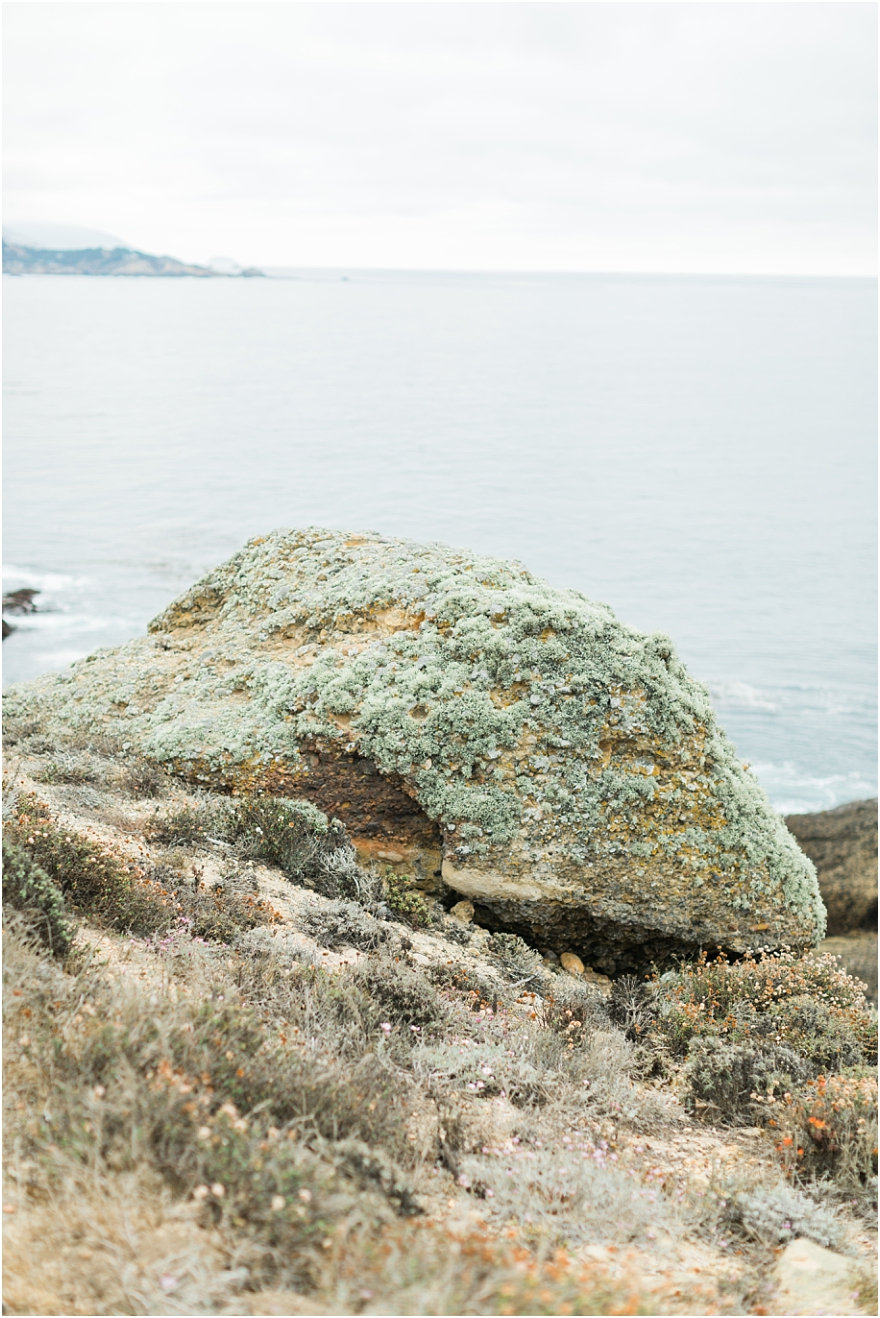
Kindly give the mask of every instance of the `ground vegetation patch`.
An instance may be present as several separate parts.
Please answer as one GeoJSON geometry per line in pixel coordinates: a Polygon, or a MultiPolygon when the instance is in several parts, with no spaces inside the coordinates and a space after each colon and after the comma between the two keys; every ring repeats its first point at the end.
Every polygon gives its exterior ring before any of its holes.
{"type": "MultiPolygon", "coordinates": [[[[343,827],[308,804],[163,787],[161,796],[64,782],[33,774],[7,784],[4,836],[5,1301],[8,1312],[661,1313],[756,1313],[768,1308],[773,1251],[799,1238],[862,1260],[869,1254],[876,1179],[876,1020],[857,982],[830,959],[764,953],[734,961],[718,956],[601,986],[523,940],[450,915],[398,865],[367,867],[358,859],[343,827]]],[[[36,771],[59,753],[57,746],[28,756],[36,771]]]]}

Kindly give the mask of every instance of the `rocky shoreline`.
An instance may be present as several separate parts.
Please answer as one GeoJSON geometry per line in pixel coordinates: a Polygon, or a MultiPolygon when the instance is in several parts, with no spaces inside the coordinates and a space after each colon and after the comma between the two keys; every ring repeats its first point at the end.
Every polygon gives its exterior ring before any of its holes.
{"type": "Polygon", "coordinates": [[[873,799],[848,803],[828,811],[786,816],[785,823],[816,867],[821,894],[828,913],[828,930],[822,948],[839,958],[848,971],[866,983],[869,997],[876,1006],[878,993],[878,946],[877,937],[878,801],[873,799]]]}
{"type": "Polygon", "coordinates": [[[859,931],[877,932],[878,808],[877,799],[848,803],[827,811],[786,816],[785,823],[803,850],[815,864],[828,917],[827,936],[835,937],[859,931]]]}

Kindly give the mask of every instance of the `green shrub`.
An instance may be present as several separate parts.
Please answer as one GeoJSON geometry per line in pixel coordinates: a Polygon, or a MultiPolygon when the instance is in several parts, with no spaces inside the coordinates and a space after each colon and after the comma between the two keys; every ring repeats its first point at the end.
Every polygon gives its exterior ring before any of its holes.
{"type": "Polygon", "coordinates": [[[422,894],[415,889],[411,878],[399,875],[390,867],[386,867],[382,882],[385,903],[397,919],[415,929],[430,927],[436,922],[436,917],[431,905],[422,894]]]}
{"type": "Polygon", "coordinates": [[[342,846],[327,850],[320,856],[315,864],[303,873],[302,883],[332,900],[338,898],[372,906],[382,893],[381,881],[373,874],[363,869],[358,865],[355,851],[349,842],[342,846]]]}
{"type": "Polygon", "coordinates": [[[151,841],[170,846],[189,847],[201,846],[214,841],[231,842],[236,835],[236,813],[232,804],[224,799],[199,800],[193,804],[186,804],[151,820],[145,830],[146,837],[151,841]]]}
{"type": "Polygon", "coordinates": [[[341,822],[330,819],[308,801],[263,796],[244,797],[235,803],[235,834],[238,850],[244,854],[255,856],[279,867],[293,881],[316,890],[328,898],[370,902],[379,895],[380,886],[377,880],[358,866],[355,852],[341,822]]]}
{"type": "Polygon", "coordinates": [[[449,1009],[429,979],[409,967],[402,961],[386,955],[369,958],[360,962],[348,972],[349,981],[362,990],[378,1008],[381,1019],[393,1025],[416,1026],[420,1030],[437,1027],[448,1019],[449,1009]]]}
{"type": "Polygon", "coordinates": [[[497,960],[505,977],[519,987],[527,987],[533,991],[541,991],[549,981],[549,975],[539,954],[517,935],[508,933],[494,933],[488,940],[487,949],[497,960]]]}
{"type": "Polygon", "coordinates": [[[808,1078],[808,1065],[797,1053],[783,1046],[731,1043],[718,1037],[698,1037],[692,1038],[684,1073],[689,1092],[688,1107],[704,1106],[704,1116],[711,1120],[734,1124],[754,1125],[760,1110],[754,1095],[762,1098],[794,1089],[808,1078]]]}
{"type": "Polygon", "coordinates": [[[196,875],[192,883],[166,865],[147,871],[116,848],[90,840],[72,829],[59,827],[44,804],[32,796],[19,799],[17,812],[6,821],[3,834],[7,843],[18,847],[39,868],[74,908],[93,914],[114,928],[140,935],[162,936],[176,930],[227,943],[243,930],[274,922],[278,918],[272,907],[250,892],[240,892],[232,878],[212,888],[202,885],[196,875]]]}
{"type": "Polygon", "coordinates": [[[311,876],[320,860],[329,853],[346,845],[347,837],[340,821],[331,821],[310,802],[263,796],[251,796],[235,801],[236,815],[235,830],[237,839],[251,850],[251,854],[279,867],[290,877],[300,881],[311,876]]]}
{"type": "Polygon", "coordinates": [[[796,957],[788,952],[745,957],[732,965],[722,954],[714,963],[704,959],[663,975],[653,986],[654,1029],[675,1053],[685,1055],[693,1038],[716,1037],[761,1048],[769,1044],[788,1047],[804,1056],[815,1067],[873,1061],[877,1055],[876,1021],[866,1006],[863,987],[831,957],[796,957]]]}
{"type": "Polygon", "coordinates": [[[138,864],[113,847],[94,841],[56,823],[45,805],[32,795],[21,795],[14,812],[4,823],[4,835],[11,842],[20,846],[49,877],[73,907],[96,914],[117,928],[147,933],[168,927],[176,916],[174,898],[162,885],[151,882],[138,864]]]}
{"type": "Polygon", "coordinates": [[[774,1246],[800,1237],[809,1239],[826,1248],[837,1249],[844,1243],[845,1230],[834,1208],[816,1202],[792,1186],[784,1183],[731,1192],[722,1201],[721,1223],[725,1229],[760,1244],[774,1246]]]}
{"type": "Polygon", "coordinates": [[[70,951],[75,931],[66,914],[64,898],[60,889],[24,848],[9,841],[4,837],[2,845],[2,891],[4,907],[8,906],[26,916],[28,924],[54,956],[63,957],[70,951]]]}
{"type": "Polygon", "coordinates": [[[144,798],[156,798],[162,796],[167,789],[168,781],[167,775],[160,765],[143,757],[129,759],[125,765],[120,776],[122,788],[133,796],[144,798]]]}
{"type": "Polygon", "coordinates": [[[201,800],[165,814],[151,824],[147,834],[152,840],[171,845],[196,847],[219,843],[233,845],[238,855],[262,860],[281,869],[291,881],[307,886],[328,897],[370,902],[379,895],[380,883],[357,865],[356,855],[340,820],[330,820],[310,802],[265,796],[250,796],[239,799],[216,798],[201,800]]]}
{"type": "Polygon", "coordinates": [[[869,1012],[831,1005],[824,1001],[804,994],[780,1001],[768,1009],[755,1029],[770,1039],[784,1039],[787,1046],[794,1049],[810,1062],[814,1074],[820,1071],[837,1071],[876,1059],[876,1026],[869,1012]]]}
{"type": "Polygon", "coordinates": [[[342,946],[354,947],[364,951],[374,950],[387,942],[392,935],[387,926],[366,913],[360,905],[351,901],[339,900],[327,905],[323,905],[305,913],[301,921],[306,930],[321,945],[331,949],[342,946]]]}

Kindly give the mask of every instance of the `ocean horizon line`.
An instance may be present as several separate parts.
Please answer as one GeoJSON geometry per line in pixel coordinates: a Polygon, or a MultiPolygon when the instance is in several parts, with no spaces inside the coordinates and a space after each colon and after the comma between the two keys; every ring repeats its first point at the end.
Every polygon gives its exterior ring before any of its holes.
{"type": "MultiPolygon", "coordinates": [[[[865,274],[776,272],[613,270],[415,266],[356,265],[342,263],[330,265],[283,265],[256,261],[252,263],[266,278],[280,280],[339,279],[418,276],[436,278],[524,279],[529,280],[578,279],[600,281],[688,281],[693,282],[818,284],[823,283],[878,284],[878,273],[865,274]]],[[[31,277],[74,277],[65,272],[44,271],[4,272],[7,277],[20,278],[24,273],[31,277]]],[[[141,248],[127,247],[121,250],[139,252],[141,248]]],[[[188,264],[207,265],[205,261],[189,261],[188,264]]],[[[92,249],[57,249],[75,251],[92,249]]]]}

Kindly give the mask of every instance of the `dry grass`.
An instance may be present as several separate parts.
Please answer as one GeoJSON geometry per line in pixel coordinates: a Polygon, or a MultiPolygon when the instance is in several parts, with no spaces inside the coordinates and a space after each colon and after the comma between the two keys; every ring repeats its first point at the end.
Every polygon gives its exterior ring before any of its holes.
{"type": "Polygon", "coordinates": [[[238,1299],[244,1276],[229,1267],[230,1256],[219,1232],[198,1224],[188,1205],[176,1203],[161,1181],[145,1172],[112,1176],[95,1176],[86,1169],[71,1167],[67,1175],[39,1200],[18,1194],[14,1187],[5,1190],[4,1204],[17,1210],[6,1217],[3,1268],[5,1312],[15,1314],[113,1314],[241,1312],[238,1299]]]}
{"type": "MultiPolygon", "coordinates": [[[[428,1216],[424,1173],[440,1175],[437,1143],[430,1140],[428,1161],[412,1139],[411,1123],[428,1096],[419,1082],[425,1047],[456,1019],[478,1055],[492,1053],[477,1017],[404,965],[375,956],[337,977],[263,956],[237,957],[197,947],[175,951],[157,978],[140,985],[90,962],[62,971],[14,920],[7,929],[4,980],[7,1040],[6,1132],[10,1181],[6,1273],[7,1312],[241,1312],[240,1289],[307,1292],[345,1312],[639,1312],[630,1290],[563,1252],[573,1216],[536,1223],[530,1243],[507,1241],[488,1226],[463,1232],[428,1216]]],[[[527,1201],[499,1198],[489,1217],[509,1226],[527,1201]]],[[[606,1195],[615,1175],[591,1168],[593,1190],[606,1195]]],[[[535,1202],[547,1195],[532,1179],[535,1202]]],[[[524,1046],[534,1048],[534,1025],[524,1046]]]]}
{"type": "Polygon", "coordinates": [[[633,1048],[614,1030],[595,1031],[578,1046],[527,1013],[473,1012],[467,994],[439,990],[418,971],[379,952],[337,976],[266,953],[241,955],[191,944],[157,956],[155,973],[143,983],[87,960],[63,970],[12,921],[7,931],[4,982],[7,1039],[6,1132],[10,1178],[6,1298],[8,1312],[242,1312],[246,1296],[264,1291],[306,1293],[335,1312],[640,1312],[633,1286],[570,1252],[587,1239],[649,1242],[649,1232],[676,1240],[702,1210],[641,1186],[615,1163],[595,1123],[623,1097],[637,1102],[628,1069],[633,1048]],[[478,1211],[483,1225],[448,1221],[446,1189],[478,1211]],[[491,1117],[492,1093],[510,1116],[503,1139],[491,1117]],[[558,1131],[578,1120],[578,1148],[558,1131]],[[603,1097],[584,1102],[588,1074],[603,1097]]]}
{"type": "Polygon", "coordinates": [[[73,1183],[42,1206],[32,1206],[7,1221],[4,1260],[5,1311],[10,1314],[294,1314],[333,1313],[434,1314],[635,1314],[652,1312],[640,1297],[636,1276],[614,1277],[606,1267],[577,1260],[564,1250],[538,1254],[507,1238],[498,1238],[470,1216],[441,1226],[434,1222],[397,1223],[378,1229],[355,1214],[338,1225],[314,1261],[315,1286],[306,1293],[282,1286],[254,1291],[250,1285],[249,1252],[227,1230],[204,1225],[186,1205],[175,1205],[162,1186],[123,1177],[106,1183],[73,1183]]]}

